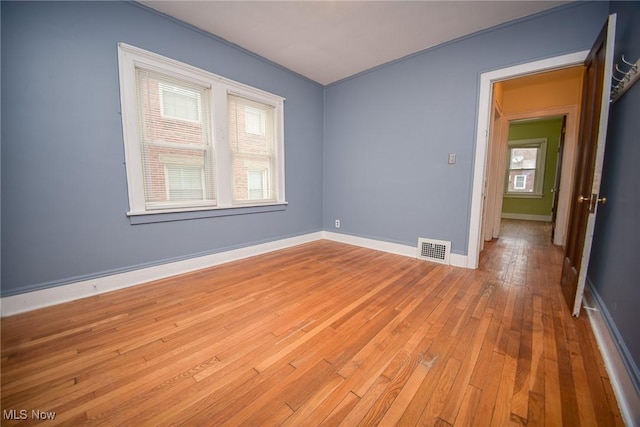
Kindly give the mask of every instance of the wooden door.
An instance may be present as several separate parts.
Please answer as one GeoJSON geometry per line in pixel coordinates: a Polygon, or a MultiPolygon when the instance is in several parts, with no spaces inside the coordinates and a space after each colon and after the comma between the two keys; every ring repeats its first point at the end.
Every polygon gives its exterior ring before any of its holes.
{"type": "Polygon", "coordinates": [[[585,62],[581,116],[577,158],[567,240],[561,280],[562,289],[572,314],[578,316],[580,311],[598,205],[602,200],[599,193],[609,110],[610,87],[613,62],[613,46],[615,34],[616,14],[609,16],[608,20],[595,42],[585,62]]]}

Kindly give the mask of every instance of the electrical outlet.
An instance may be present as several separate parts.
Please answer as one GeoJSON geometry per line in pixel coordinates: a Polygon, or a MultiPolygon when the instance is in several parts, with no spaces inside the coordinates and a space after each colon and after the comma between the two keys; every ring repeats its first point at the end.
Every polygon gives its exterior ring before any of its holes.
{"type": "Polygon", "coordinates": [[[341,220],[337,219],[335,221],[335,228],[340,228],[340,221],[341,220]]]}
{"type": "Polygon", "coordinates": [[[456,162],[456,154],[454,153],[452,153],[448,155],[448,164],[455,164],[456,162]]]}

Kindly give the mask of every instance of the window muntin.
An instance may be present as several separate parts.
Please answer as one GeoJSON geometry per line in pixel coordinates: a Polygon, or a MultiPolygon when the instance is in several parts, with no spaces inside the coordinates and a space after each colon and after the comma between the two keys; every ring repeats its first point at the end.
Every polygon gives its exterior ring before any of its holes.
{"type": "Polygon", "coordinates": [[[195,210],[285,204],[284,183],[283,98],[221,77],[200,69],[124,44],[119,44],[120,88],[130,211],[128,215],[181,212],[195,210]],[[255,173],[250,171],[259,171],[262,177],[259,182],[255,173]],[[234,103],[238,105],[237,111],[229,107],[234,103]]]}
{"type": "Polygon", "coordinates": [[[546,138],[537,138],[539,139],[509,141],[508,145],[507,162],[507,169],[505,189],[505,195],[524,197],[541,197],[543,194],[543,186],[544,168],[546,152],[546,138]]]}

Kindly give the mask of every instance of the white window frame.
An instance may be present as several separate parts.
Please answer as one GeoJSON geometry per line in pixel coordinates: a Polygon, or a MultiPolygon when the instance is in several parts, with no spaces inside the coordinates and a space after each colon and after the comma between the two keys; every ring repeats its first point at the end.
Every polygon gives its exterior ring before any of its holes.
{"type": "Polygon", "coordinates": [[[128,216],[182,212],[255,206],[282,205],[287,203],[285,195],[284,122],[284,98],[270,93],[217,75],[166,57],[120,42],[118,48],[121,106],[129,204],[128,216]],[[172,206],[165,209],[147,209],[145,199],[143,169],[140,153],[141,144],[138,128],[136,81],[136,68],[143,68],[198,84],[211,90],[211,101],[213,145],[214,176],[216,200],[214,205],[203,206],[197,203],[178,207],[172,206]],[[238,205],[232,203],[233,183],[231,157],[228,138],[229,130],[227,99],[229,93],[272,106],[275,110],[274,136],[275,152],[275,170],[272,189],[275,193],[275,201],[260,201],[238,205]]]}
{"type": "Polygon", "coordinates": [[[547,152],[547,138],[533,138],[535,139],[514,140],[508,141],[507,159],[506,170],[506,175],[504,191],[504,196],[511,198],[540,198],[544,196],[543,191],[545,168],[545,160],[547,152]],[[510,168],[511,160],[511,150],[518,148],[535,148],[539,151],[536,157],[535,178],[533,192],[527,192],[509,191],[509,175],[511,171],[516,170],[510,168]]]}

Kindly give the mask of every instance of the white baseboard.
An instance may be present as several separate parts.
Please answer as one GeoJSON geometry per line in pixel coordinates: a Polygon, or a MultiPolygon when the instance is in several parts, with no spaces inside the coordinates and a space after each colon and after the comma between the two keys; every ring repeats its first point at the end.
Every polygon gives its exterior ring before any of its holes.
{"type": "MultiPolygon", "coordinates": [[[[313,233],[237,249],[135,270],[71,283],[11,296],[0,298],[0,314],[4,317],[96,295],[145,283],[233,261],[290,247],[317,240],[326,239],[390,253],[416,258],[417,252],[417,247],[364,238],[331,232],[319,232],[313,233]]],[[[462,255],[450,254],[450,265],[467,268],[467,257],[462,255]]]]}
{"type": "MultiPolygon", "coordinates": [[[[325,239],[353,245],[394,254],[401,255],[413,258],[417,258],[417,241],[415,246],[393,243],[377,240],[333,232],[324,231],[323,234],[325,239]]],[[[452,266],[467,268],[467,256],[451,253],[449,261],[452,266]]]]}
{"type": "Polygon", "coordinates": [[[501,218],[509,219],[528,220],[536,221],[551,222],[553,217],[550,215],[537,215],[529,214],[507,213],[503,212],[501,215],[501,218]]]}
{"type": "Polygon", "coordinates": [[[149,282],[245,258],[278,250],[324,238],[322,232],[315,232],[303,235],[213,254],[193,258],[111,275],[67,284],[6,297],[0,298],[0,312],[3,317],[92,296],[149,282]]]}
{"type": "Polygon", "coordinates": [[[593,295],[590,284],[587,282],[585,289],[583,300],[583,305],[588,315],[599,349],[604,361],[607,372],[625,423],[627,426],[640,426],[640,395],[635,388],[629,373],[626,368],[623,359],[615,342],[615,338],[611,333],[603,314],[603,309],[593,295]]]}

